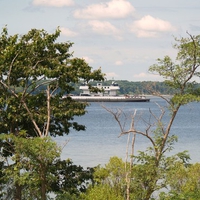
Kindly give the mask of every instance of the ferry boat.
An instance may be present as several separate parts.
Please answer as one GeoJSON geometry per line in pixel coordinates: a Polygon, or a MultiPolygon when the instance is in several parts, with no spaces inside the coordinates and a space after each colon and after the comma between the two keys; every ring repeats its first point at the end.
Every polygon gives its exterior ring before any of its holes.
{"type": "Polygon", "coordinates": [[[91,93],[88,86],[84,84],[79,87],[82,91],[83,92],[79,95],[81,96],[71,96],[71,98],[77,101],[86,102],[148,102],[151,100],[142,95],[137,96],[131,95],[127,95],[119,96],[118,97],[117,92],[120,88],[119,86],[114,80],[110,86],[103,86],[102,83],[97,83],[97,85],[96,87],[101,90],[103,91],[101,92],[95,93],[91,93]]]}

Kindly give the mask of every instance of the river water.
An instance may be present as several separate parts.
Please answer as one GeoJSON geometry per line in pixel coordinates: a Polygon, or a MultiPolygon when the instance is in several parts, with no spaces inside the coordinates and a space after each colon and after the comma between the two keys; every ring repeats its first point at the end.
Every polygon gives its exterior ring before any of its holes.
{"type": "MultiPolygon", "coordinates": [[[[91,103],[87,110],[88,111],[86,115],[80,117],[76,117],[75,120],[81,124],[83,124],[87,127],[86,131],[82,131],[78,132],[71,130],[70,134],[65,136],[56,138],[56,140],[61,146],[67,142],[67,145],[63,148],[62,155],[62,159],[71,158],[75,165],[80,165],[84,167],[92,167],[99,164],[103,165],[107,163],[112,156],[117,156],[125,159],[126,155],[127,139],[127,135],[125,135],[118,137],[120,133],[120,128],[113,116],[103,108],[101,103],[91,103]]],[[[184,106],[180,109],[172,127],[171,134],[176,134],[178,137],[178,142],[174,144],[174,148],[170,153],[171,155],[181,151],[188,150],[191,157],[191,162],[200,162],[200,103],[195,102],[184,106]]],[[[109,102],[103,104],[105,107],[114,111],[119,108],[128,116],[127,127],[128,129],[130,126],[130,115],[137,111],[135,126],[138,129],[145,130],[145,126],[141,119],[150,120],[149,108],[155,115],[159,116],[160,112],[158,105],[166,106],[166,102],[159,98],[152,97],[150,102],[123,102],[113,103],[109,102]]],[[[141,136],[136,136],[135,152],[146,149],[149,145],[149,141],[145,138],[141,136]]],[[[166,113],[164,117],[164,122],[168,122],[169,117],[169,113],[166,109],[166,113]]]]}

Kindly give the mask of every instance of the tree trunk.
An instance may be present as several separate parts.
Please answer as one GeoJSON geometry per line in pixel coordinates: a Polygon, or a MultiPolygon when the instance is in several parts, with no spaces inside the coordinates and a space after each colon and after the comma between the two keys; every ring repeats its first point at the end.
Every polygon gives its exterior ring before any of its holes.
{"type": "Polygon", "coordinates": [[[41,198],[42,200],[46,200],[46,187],[45,180],[42,180],[41,187],[41,198]]]}
{"type": "Polygon", "coordinates": [[[22,198],[22,188],[17,182],[15,185],[15,189],[14,200],[21,200],[22,198]]]}
{"type": "Polygon", "coordinates": [[[41,173],[40,171],[41,175],[41,200],[46,200],[46,194],[47,190],[46,187],[47,189],[46,182],[46,177],[45,166],[44,168],[43,164],[41,164],[41,173]]]}

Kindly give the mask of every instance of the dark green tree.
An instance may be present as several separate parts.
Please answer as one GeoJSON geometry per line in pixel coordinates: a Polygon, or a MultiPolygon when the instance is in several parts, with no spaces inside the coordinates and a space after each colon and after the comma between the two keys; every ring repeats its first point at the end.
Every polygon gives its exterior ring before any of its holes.
{"type": "Polygon", "coordinates": [[[55,179],[52,183],[51,186],[52,191],[56,194],[58,199],[62,197],[69,196],[69,195],[73,196],[77,198],[80,194],[81,193],[85,193],[87,189],[88,185],[89,185],[94,182],[93,181],[93,174],[94,170],[95,169],[91,168],[84,169],[82,166],[73,164],[72,160],[67,159],[69,160],[57,160],[55,164],[51,166],[51,173],[54,174],[55,179]]]}
{"type": "Polygon", "coordinates": [[[51,186],[56,177],[52,173],[51,166],[55,164],[60,157],[61,149],[57,145],[50,137],[45,137],[43,138],[39,137],[35,137],[28,139],[23,137],[15,136],[12,134],[4,134],[0,136],[5,142],[11,146],[15,146],[12,149],[14,150],[13,155],[9,159],[12,161],[7,163],[13,163],[4,168],[2,172],[3,173],[5,182],[4,187],[2,190],[4,194],[2,199],[13,199],[16,193],[15,188],[16,183],[23,190],[19,190],[21,199],[46,199],[48,192],[52,191],[51,186]],[[8,187],[11,190],[8,193],[8,187]]]}
{"type": "MultiPolygon", "coordinates": [[[[91,80],[102,81],[104,77],[100,69],[94,71],[83,59],[73,58],[73,54],[70,52],[70,48],[73,44],[70,42],[58,42],[60,31],[58,28],[52,35],[43,30],[32,29],[27,34],[21,35],[9,35],[6,26],[2,31],[0,37],[0,123],[1,134],[13,135],[16,137],[21,137],[21,130],[26,132],[22,136],[28,140],[33,137],[62,136],[69,133],[71,127],[77,131],[85,129],[84,125],[81,125],[74,121],[74,116],[80,116],[85,114],[87,104],[74,101],[69,97],[63,98],[63,95],[70,94],[74,89],[73,84],[83,80],[86,84],[91,80]]],[[[1,145],[1,156],[6,160],[15,154],[15,145],[12,144],[12,138],[9,143],[2,139],[0,143],[1,145]]],[[[15,193],[13,198],[17,200],[21,200],[22,184],[16,181],[14,189],[15,193]]],[[[20,156],[15,159],[15,165],[20,161],[20,156]]],[[[41,199],[46,199],[44,193],[41,199]]],[[[3,167],[6,167],[6,162],[4,162],[3,167]]]]}

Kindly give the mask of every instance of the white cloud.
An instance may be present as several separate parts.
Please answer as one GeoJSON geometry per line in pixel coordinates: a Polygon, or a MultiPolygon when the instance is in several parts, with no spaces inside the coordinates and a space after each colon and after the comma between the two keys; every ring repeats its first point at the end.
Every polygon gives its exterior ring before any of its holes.
{"type": "Polygon", "coordinates": [[[115,65],[119,65],[117,66],[122,65],[123,65],[123,62],[121,61],[117,61],[116,60],[115,65]]]}
{"type": "Polygon", "coordinates": [[[78,35],[79,34],[75,32],[70,30],[70,29],[62,27],[60,29],[62,34],[65,36],[70,37],[74,37],[78,35]]]}
{"type": "Polygon", "coordinates": [[[88,25],[92,28],[93,32],[103,35],[110,35],[116,37],[117,39],[121,39],[120,34],[119,36],[120,32],[115,26],[113,26],[110,22],[104,21],[92,20],[88,22],[88,25]]]}
{"type": "Polygon", "coordinates": [[[135,74],[134,77],[139,78],[146,78],[144,77],[149,76],[145,73],[141,73],[139,74],[135,74]]]}
{"type": "Polygon", "coordinates": [[[162,77],[158,75],[146,73],[144,73],[143,72],[138,74],[133,75],[134,81],[163,81],[162,77]]]}
{"type": "Polygon", "coordinates": [[[107,74],[106,72],[106,77],[108,80],[119,77],[119,75],[114,72],[108,72],[107,74]]]}
{"type": "Polygon", "coordinates": [[[115,19],[124,18],[132,14],[134,11],[135,10],[131,3],[126,0],[111,0],[111,1],[103,3],[97,4],[93,4],[88,6],[87,8],[83,9],[76,10],[74,13],[74,17],[76,18],[93,19],[112,18],[117,18],[115,19]]]}
{"type": "Polygon", "coordinates": [[[134,22],[131,27],[131,31],[135,33],[139,37],[156,37],[158,36],[160,32],[166,32],[175,31],[176,29],[170,23],[170,22],[164,20],[158,19],[160,18],[155,18],[149,15],[142,17],[141,19],[134,22]]]}
{"type": "Polygon", "coordinates": [[[86,56],[83,57],[83,58],[86,62],[90,64],[94,63],[94,60],[86,56]]]}
{"type": "Polygon", "coordinates": [[[40,6],[45,6],[56,7],[71,6],[75,4],[73,0],[33,0],[33,5],[40,6]]]}

